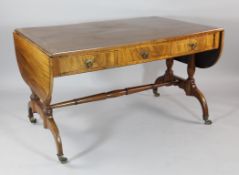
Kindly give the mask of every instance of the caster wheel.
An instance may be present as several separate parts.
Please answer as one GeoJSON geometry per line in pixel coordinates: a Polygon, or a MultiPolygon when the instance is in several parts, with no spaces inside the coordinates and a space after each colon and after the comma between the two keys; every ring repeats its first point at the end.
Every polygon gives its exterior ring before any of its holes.
{"type": "Polygon", "coordinates": [[[205,120],[205,125],[211,125],[212,123],[212,121],[210,120],[205,120]]]}
{"type": "Polygon", "coordinates": [[[155,89],[154,88],[153,93],[155,97],[159,97],[160,96],[160,92],[159,94],[157,89],[155,89]]]}
{"type": "Polygon", "coordinates": [[[68,162],[68,159],[62,155],[60,157],[58,154],[58,158],[61,163],[64,164],[68,162]]]}
{"type": "Polygon", "coordinates": [[[159,97],[160,95],[160,93],[154,93],[155,98],[156,97],[159,97]]]}
{"type": "Polygon", "coordinates": [[[37,119],[33,117],[32,117],[28,119],[30,120],[30,122],[34,124],[37,123],[37,119]]]}

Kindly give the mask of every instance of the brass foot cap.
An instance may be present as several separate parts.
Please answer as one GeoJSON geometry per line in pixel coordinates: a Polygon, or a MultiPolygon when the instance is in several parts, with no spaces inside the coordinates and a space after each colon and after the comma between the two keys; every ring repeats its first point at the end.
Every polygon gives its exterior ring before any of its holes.
{"type": "Polygon", "coordinates": [[[58,158],[61,163],[64,164],[68,162],[68,159],[62,155],[60,157],[58,154],[58,158]]]}
{"type": "Polygon", "coordinates": [[[155,97],[159,97],[160,95],[161,94],[157,92],[155,93],[154,94],[155,97]]]}
{"type": "Polygon", "coordinates": [[[160,93],[158,93],[158,89],[153,89],[153,93],[155,97],[159,97],[160,95],[160,93]]]}
{"type": "Polygon", "coordinates": [[[205,125],[211,125],[212,123],[212,121],[210,120],[205,120],[205,125]]]}
{"type": "Polygon", "coordinates": [[[30,122],[34,124],[37,123],[37,119],[33,117],[31,117],[30,120],[30,122]]]}

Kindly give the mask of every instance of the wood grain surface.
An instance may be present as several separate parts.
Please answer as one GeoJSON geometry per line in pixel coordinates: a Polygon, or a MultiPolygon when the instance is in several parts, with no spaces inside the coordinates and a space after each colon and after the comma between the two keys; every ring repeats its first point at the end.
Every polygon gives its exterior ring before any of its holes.
{"type": "Polygon", "coordinates": [[[37,45],[43,50],[50,56],[58,55],[66,53],[86,50],[99,49],[113,47],[118,47],[124,45],[139,44],[146,43],[154,41],[160,41],[167,40],[171,38],[181,37],[186,36],[193,35],[199,33],[205,33],[211,31],[220,31],[223,29],[214,27],[207,26],[186,22],[170,19],[158,17],[143,17],[139,18],[104,21],[84,23],[68,25],[44,27],[40,27],[17,29],[16,32],[20,33],[37,45]]]}
{"type": "Polygon", "coordinates": [[[14,33],[14,38],[16,54],[17,59],[19,68],[22,76],[25,81],[34,92],[44,103],[49,104],[51,100],[53,81],[52,64],[51,59],[36,46],[30,41],[23,37],[18,35],[17,33],[14,33]]]}
{"type": "Polygon", "coordinates": [[[54,77],[61,76],[76,74],[85,72],[89,72],[108,68],[125,66],[130,65],[137,64],[176,57],[186,55],[203,52],[214,49],[219,48],[220,32],[216,31],[205,33],[196,34],[192,36],[182,37],[160,42],[158,41],[153,41],[145,44],[125,45],[121,47],[117,47],[108,49],[101,49],[85,51],[78,52],[74,52],[57,56],[52,59],[53,63],[53,73],[54,77]],[[92,61],[92,65],[90,67],[85,63],[88,61],[92,61]]]}

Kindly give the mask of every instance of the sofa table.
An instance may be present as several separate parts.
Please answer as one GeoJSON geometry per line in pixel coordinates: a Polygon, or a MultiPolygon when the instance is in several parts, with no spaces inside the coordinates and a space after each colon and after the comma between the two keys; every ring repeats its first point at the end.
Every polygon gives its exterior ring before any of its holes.
{"type": "Polygon", "coordinates": [[[22,76],[32,92],[28,106],[28,115],[31,123],[36,123],[33,113],[38,113],[43,120],[44,127],[49,129],[54,137],[57,149],[57,155],[60,162],[65,163],[67,160],[63,153],[62,143],[58,128],[53,117],[53,109],[117,97],[152,89],[155,96],[159,96],[158,88],[164,86],[177,86],[185,91],[186,95],[196,97],[200,102],[202,109],[204,122],[208,125],[212,123],[209,119],[208,108],[206,100],[201,91],[197,87],[194,79],[195,67],[207,68],[215,64],[220,56],[223,45],[224,29],[207,26],[159,17],[143,17],[141,18],[136,18],[77,24],[45,27],[22,28],[14,30],[14,39],[16,55],[19,68],[22,76]],[[163,76],[158,77],[154,83],[107,92],[57,103],[51,104],[52,93],[53,89],[53,78],[58,77],[112,68],[149,62],[158,60],[166,60],[167,69],[163,76]],[[188,78],[184,79],[175,75],[172,69],[174,60],[187,64],[187,70],[188,78]]]}

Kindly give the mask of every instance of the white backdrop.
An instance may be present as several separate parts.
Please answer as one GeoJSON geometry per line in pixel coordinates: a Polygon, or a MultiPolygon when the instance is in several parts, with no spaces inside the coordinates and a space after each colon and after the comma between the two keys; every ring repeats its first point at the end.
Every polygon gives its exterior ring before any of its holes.
{"type": "MultiPolygon", "coordinates": [[[[239,99],[238,56],[239,6],[239,0],[202,0],[198,1],[186,0],[102,0],[98,1],[94,0],[0,0],[0,156],[0,172],[7,174],[68,174],[129,174],[148,175],[161,173],[167,175],[181,174],[238,175],[239,150],[239,123],[238,114],[239,99]],[[200,69],[196,71],[196,80],[208,99],[211,117],[215,124],[211,127],[204,127],[201,123],[201,113],[199,104],[192,98],[187,97],[180,91],[173,88],[162,88],[162,97],[155,99],[149,91],[138,95],[68,108],[55,113],[61,130],[66,154],[71,161],[68,165],[62,166],[56,163],[55,149],[50,133],[42,129],[41,123],[35,126],[29,125],[26,115],[26,105],[30,92],[20,76],[16,62],[12,34],[15,28],[37,26],[65,24],[112,19],[135,17],[142,16],[161,16],[225,28],[225,47],[222,57],[216,65],[208,69],[200,69]]],[[[165,69],[164,63],[159,61],[140,65],[70,76],[55,80],[53,102],[58,101],[127,86],[139,85],[143,83],[153,82],[157,76],[163,73],[165,69]]],[[[176,62],[175,69],[177,74],[185,75],[185,65],[176,62]]]]}

